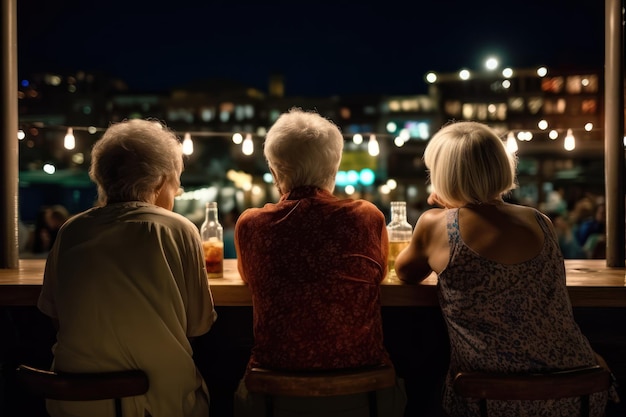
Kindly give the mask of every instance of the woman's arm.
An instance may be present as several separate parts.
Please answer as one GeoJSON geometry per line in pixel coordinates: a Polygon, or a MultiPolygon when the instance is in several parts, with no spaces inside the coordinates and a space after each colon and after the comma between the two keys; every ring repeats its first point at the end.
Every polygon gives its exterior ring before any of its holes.
{"type": "Polygon", "coordinates": [[[397,257],[395,263],[395,270],[399,279],[408,283],[418,283],[427,278],[433,270],[429,262],[429,253],[432,247],[432,241],[437,225],[444,214],[442,209],[432,209],[423,213],[417,221],[409,246],[404,249],[397,257]]]}

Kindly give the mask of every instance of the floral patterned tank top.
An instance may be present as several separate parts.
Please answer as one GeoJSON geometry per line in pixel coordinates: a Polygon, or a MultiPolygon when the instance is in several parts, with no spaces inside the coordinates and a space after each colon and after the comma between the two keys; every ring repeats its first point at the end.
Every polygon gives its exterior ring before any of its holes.
{"type": "MultiPolygon", "coordinates": [[[[574,320],[571,304],[567,293],[564,263],[559,247],[544,217],[536,211],[536,218],[544,233],[543,247],[535,257],[517,264],[502,264],[482,257],[466,245],[461,236],[459,225],[459,208],[447,211],[447,230],[450,248],[449,265],[438,275],[438,298],[449,334],[451,353],[449,369],[444,388],[443,406],[451,416],[479,416],[478,403],[464,400],[455,396],[451,388],[452,379],[457,372],[475,370],[507,373],[531,371],[538,372],[597,364],[594,351],[574,320]]],[[[495,401],[488,403],[490,416],[512,416],[521,415],[544,416],[578,416],[580,404],[578,399],[507,402],[495,401]]],[[[602,415],[607,398],[607,392],[592,395],[592,416],[602,415]]]]}

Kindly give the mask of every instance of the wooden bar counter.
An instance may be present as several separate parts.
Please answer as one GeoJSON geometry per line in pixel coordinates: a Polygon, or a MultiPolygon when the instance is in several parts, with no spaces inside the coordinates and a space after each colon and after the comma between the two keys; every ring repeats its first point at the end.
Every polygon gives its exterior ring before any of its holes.
{"type": "MultiPolygon", "coordinates": [[[[567,285],[573,307],[626,307],[626,268],[608,268],[605,260],[566,260],[567,285]]],[[[23,306],[36,305],[42,282],[45,259],[20,259],[18,269],[0,269],[0,306],[23,306]]],[[[382,306],[403,306],[408,307],[438,306],[436,290],[437,279],[434,274],[418,285],[405,284],[395,279],[386,279],[382,286],[381,296],[382,306]]],[[[235,259],[226,259],[224,263],[224,278],[209,280],[216,306],[251,306],[251,299],[249,289],[242,281],[237,271],[235,259]]]]}

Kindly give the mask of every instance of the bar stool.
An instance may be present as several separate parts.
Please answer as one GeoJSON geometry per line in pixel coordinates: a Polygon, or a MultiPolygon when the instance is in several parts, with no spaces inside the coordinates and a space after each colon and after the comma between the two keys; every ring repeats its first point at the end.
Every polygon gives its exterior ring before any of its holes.
{"type": "Polygon", "coordinates": [[[543,374],[513,374],[503,375],[480,372],[461,372],[456,375],[453,382],[453,388],[458,395],[467,398],[480,399],[481,417],[487,417],[487,400],[544,400],[577,397],[581,397],[581,417],[589,417],[590,409],[589,398],[591,394],[608,390],[611,384],[611,376],[609,371],[597,365],[543,374]]]}
{"type": "Polygon", "coordinates": [[[393,366],[383,365],[378,366],[347,370],[336,370],[301,372],[290,372],[276,371],[260,368],[253,368],[246,375],[244,382],[249,392],[263,394],[265,395],[266,417],[272,417],[274,413],[274,397],[278,396],[295,397],[321,397],[338,396],[362,393],[368,394],[369,416],[374,417],[378,416],[376,394],[377,390],[393,387],[396,383],[396,374],[393,366]]]}
{"type": "Polygon", "coordinates": [[[32,393],[44,398],[67,401],[90,401],[110,399],[114,401],[116,417],[123,417],[121,402],[121,398],[145,394],[149,387],[149,381],[145,372],[141,370],[129,370],[109,372],[77,373],[56,372],[36,368],[22,364],[17,367],[17,380],[26,387],[32,393]]]}

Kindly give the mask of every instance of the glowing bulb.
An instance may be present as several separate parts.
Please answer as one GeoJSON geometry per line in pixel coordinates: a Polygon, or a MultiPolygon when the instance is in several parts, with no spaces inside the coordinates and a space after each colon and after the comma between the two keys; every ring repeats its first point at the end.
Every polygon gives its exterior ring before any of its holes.
{"type": "Polygon", "coordinates": [[[183,154],[188,155],[189,155],[193,154],[194,148],[193,142],[191,138],[190,133],[186,132],[188,133],[185,133],[184,138],[182,145],[183,154]]]}
{"type": "Polygon", "coordinates": [[[243,136],[239,133],[234,133],[232,137],[232,140],[234,144],[241,144],[243,140],[243,136]]]}
{"type": "Polygon", "coordinates": [[[75,147],[75,138],[73,132],[73,128],[69,127],[65,136],[64,141],[64,147],[69,150],[74,149],[75,147]]]}
{"type": "Polygon", "coordinates": [[[437,77],[436,73],[432,72],[428,72],[430,73],[426,74],[426,81],[431,84],[436,82],[437,81],[437,77]]]}
{"type": "Polygon", "coordinates": [[[564,140],[564,149],[568,151],[572,151],[575,147],[575,139],[574,137],[571,129],[568,129],[567,134],[564,140]]]}
{"type": "Polygon", "coordinates": [[[459,74],[460,79],[464,80],[468,80],[470,78],[470,74],[471,75],[469,70],[464,69],[460,71],[459,74]]]}
{"type": "Polygon", "coordinates": [[[380,151],[378,142],[375,135],[370,135],[370,138],[368,142],[368,151],[369,155],[373,156],[377,156],[378,155],[380,151]]]}
{"type": "Polygon", "coordinates": [[[25,133],[22,129],[18,130],[17,135],[18,140],[23,140],[25,137],[25,133]]]}
{"type": "Polygon", "coordinates": [[[493,57],[489,57],[485,62],[485,66],[487,70],[494,70],[499,66],[499,62],[497,58],[493,57]]]}
{"type": "Polygon", "coordinates": [[[353,136],[352,140],[354,144],[359,145],[363,142],[363,138],[361,134],[357,133],[353,136]]]}
{"type": "Polygon", "coordinates": [[[517,152],[518,148],[517,142],[513,132],[509,132],[507,138],[506,145],[507,151],[511,154],[517,152]]]}
{"type": "Polygon", "coordinates": [[[555,130],[551,130],[549,133],[549,138],[553,140],[557,139],[558,137],[558,132],[555,130]]]}
{"type": "Polygon", "coordinates": [[[254,152],[254,146],[251,134],[247,134],[246,137],[243,142],[242,147],[242,153],[245,155],[252,155],[254,152]]]}
{"type": "Polygon", "coordinates": [[[540,120],[538,123],[538,125],[539,129],[544,130],[548,128],[548,122],[545,120],[540,120]]]}
{"type": "Polygon", "coordinates": [[[589,122],[585,124],[584,129],[587,131],[591,131],[593,128],[593,123],[589,122]]]}

